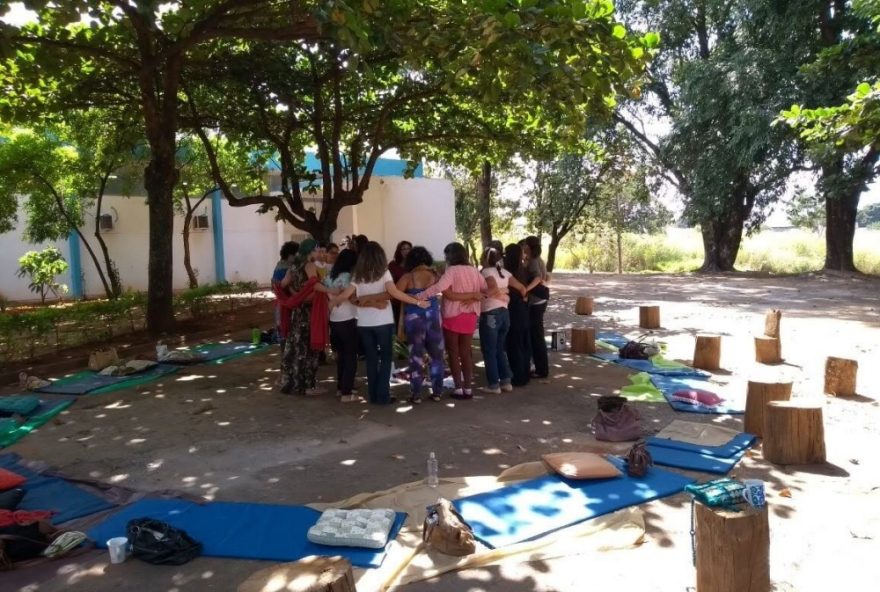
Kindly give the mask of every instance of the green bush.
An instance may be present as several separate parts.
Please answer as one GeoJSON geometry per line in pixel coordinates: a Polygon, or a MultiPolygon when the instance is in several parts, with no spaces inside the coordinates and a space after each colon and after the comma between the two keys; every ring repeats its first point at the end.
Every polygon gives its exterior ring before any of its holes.
{"type": "MultiPolygon", "coordinates": [[[[138,330],[144,327],[146,296],[141,293],[127,292],[115,300],[82,301],[63,306],[53,306],[24,311],[8,311],[0,314],[0,361],[7,361],[28,359],[40,354],[66,347],[101,341],[117,335],[138,330]]],[[[255,282],[237,282],[204,286],[178,294],[175,299],[176,313],[186,316],[199,317],[214,312],[214,306],[228,306],[233,310],[237,300],[250,302],[259,289],[255,282]]]]}
{"type": "Polygon", "coordinates": [[[29,280],[28,288],[33,292],[39,295],[43,304],[50,291],[57,297],[67,292],[67,286],[58,282],[56,278],[67,270],[69,266],[60,251],[52,246],[40,251],[29,251],[18,259],[19,268],[17,272],[18,277],[22,278],[27,276],[29,280]]]}
{"type": "MultiPolygon", "coordinates": [[[[824,236],[803,230],[793,230],[782,232],[763,232],[744,239],[736,263],[736,268],[745,271],[759,271],[771,273],[802,273],[819,270],[823,267],[825,254],[824,236]]],[[[622,238],[624,272],[632,273],[651,272],[680,273],[698,269],[702,263],[703,253],[699,231],[673,229],[668,234],[652,235],[624,234],[622,238]]],[[[604,272],[617,272],[616,239],[607,235],[592,235],[576,243],[572,241],[564,242],[557,252],[556,269],[604,272]]],[[[861,271],[870,274],[880,274],[880,232],[860,229],[854,243],[856,267],[861,271]]]]}

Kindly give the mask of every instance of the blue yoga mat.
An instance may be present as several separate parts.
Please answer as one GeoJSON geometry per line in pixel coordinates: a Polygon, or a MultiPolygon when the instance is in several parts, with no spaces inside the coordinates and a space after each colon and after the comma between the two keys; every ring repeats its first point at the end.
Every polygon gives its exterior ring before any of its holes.
{"type": "Polygon", "coordinates": [[[667,368],[656,366],[649,360],[644,360],[620,358],[617,352],[597,352],[591,355],[596,358],[630,368],[639,372],[644,372],[654,375],[669,377],[684,377],[705,378],[709,375],[690,367],[676,368],[667,368]]]}
{"type": "Polygon", "coordinates": [[[706,414],[744,414],[744,403],[734,401],[725,401],[714,407],[696,406],[681,402],[672,400],[671,395],[677,391],[685,389],[694,389],[711,390],[712,385],[703,380],[683,377],[678,378],[658,375],[651,375],[651,381],[663,394],[670,406],[677,411],[706,414]]]}
{"type": "MultiPolygon", "coordinates": [[[[624,475],[618,478],[595,480],[569,480],[554,474],[527,481],[497,490],[456,500],[454,504],[463,517],[473,528],[475,537],[492,549],[535,539],[558,530],[620,509],[677,493],[694,480],[653,466],[644,478],[635,478],[624,475]]],[[[610,461],[622,468],[624,463],[619,459],[609,456],[610,461]]]]}
{"type": "Polygon", "coordinates": [[[745,453],[746,449],[741,450],[730,457],[720,457],[672,448],[648,445],[647,448],[655,464],[663,465],[683,469],[718,474],[727,474],[739,461],[745,453]]]}
{"type": "Polygon", "coordinates": [[[712,446],[700,445],[671,439],[652,437],[648,438],[646,442],[649,446],[660,447],[682,450],[688,452],[723,458],[728,458],[738,454],[746,450],[752,446],[757,438],[755,435],[744,433],[739,433],[724,445],[712,446]]]}
{"type": "Polygon", "coordinates": [[[620,348],[630,341],[630,339],[621,334],[613,332],[600,332],[596,335],[596,339],[605,342],[618,348],[620,348]]]}
{"type": "Polygon", "coordinates": [[[24,510],[50,510],[56,512],[51,521],[55,525],[113,508],[113,504],[58,477],[43,475],[23,466],[19,463],[20,457],[15,453],[0,454],[0,467],[16,473],[27,479],[21,488],[26,492],[18,508],[24,510]]]}
{"type": "MultiPolygon", "coordinates": [[[[317,522],[321,512],[303,506],[218,502],[199,504],[185,500],[143,499],[122,509],[89,531],[88,536],[102,546],[111,538],[125,535],[128,521],[135,518],[149,517],[161,520],[181,529],[203,544],[203,555],[208,556],[277,561],[295,561],[310,555],[340,555],[350,560],[353,565],[360,567],[379,567],[384,560],[385,550],[317,545],[307,541],[307,530],[317,522]]],[[[388,540],[396,537],[406,517],[405,513],[398,513],[388,540]]]]}
{"type": "Polygon", "coordinates": [[[98,373],[89,371],[80,373],[54,381],[51,385],[38,389],[39,392],[54,394],[83,395],[101,389],[109,387],[125,388],[127,383],[137,384],[158,378],[177,371],[178,367],[166,364],[160,364],[142,372],[125,376],[103,376],[98,373]]]}

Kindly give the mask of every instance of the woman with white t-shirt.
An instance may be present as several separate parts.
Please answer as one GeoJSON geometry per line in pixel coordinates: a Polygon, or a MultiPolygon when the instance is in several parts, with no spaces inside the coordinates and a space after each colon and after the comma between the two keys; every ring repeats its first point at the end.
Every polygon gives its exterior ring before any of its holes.
{"type": "MultiPolygon", "coordinates": [[[[337,371],[337,394],[343,402],[354,402],[357,398],[354,392],[354,382],[357,366],[358,351],[357,318],[357,307],[348,300],[332,308],[329,315],[331,344],[336,357],[337,371]]],[[[347,249],[339,254],[328,274],[323,280],[324,286],[338,292],[345,290],[351,283],[352,272],[357,260],[357,255],[353,250],[347,249]]]]}
{"type": "Polygon", "coordinates": [[[510,327],[510,318],[508,308],[508,287],[516,290],[525,296],[525,287],[508,272],[503,271],[503,254],[492,246],[483,253],[481,273],[486,280],[489,295],[482,300],[479,322],[479,333],[481,349],[483,355],[488,386],[480,390],[484,392],[495,394],[512,391],[511,379],[512,375],[505,348],[506,340],[510,327]]]}
{"type": "MultiPolygon", "coordinates": [[[[390,393],[390,381],[393,343],[395,329],[391,307],[385,301],[384,306],[373,305],[358,308],[357,326],[359,335],[365,351],[369,401],[378,404],[387,404],[393,402],[390,393]]],[[[429,303],[406,294],[397,288],[387,267],[387,259],[384,251],[378,243],[370,240],[358,253],[358,259],[354,269],[351,284],[337,296],[331,300],[331,306],[337,306],[356,294],[359,301],[368,299],[371,303],[387,295],[403,302],[426,308],[429,303]]]]}

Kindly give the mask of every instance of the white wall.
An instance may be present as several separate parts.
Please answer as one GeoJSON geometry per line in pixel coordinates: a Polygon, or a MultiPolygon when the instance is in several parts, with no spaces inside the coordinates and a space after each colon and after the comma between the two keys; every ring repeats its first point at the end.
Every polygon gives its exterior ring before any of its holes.
{"type": "MultiPolygon", "coordinates": [[[[364,234],[383,245],[389,257],[400,240],[410,240],[413,244],[426,246],[436,258],[441,258],[443,247],[455,238],[454,193],[450,181],[424,178],[375,177],[361,204],[341,210],[334,238],[338,243],[349,234],[364,234]]],[[[278,223],[272,214],[257,214],[257,207],[232,208],[224,201],[222,205],[223,243],[226,279],[230,281],[255,281],[262,285],[268,284],[282,243],[287,240],[303,240],[303,233],[290,225],[278,223]]],[[[119,271],[125,289],[143,291],[147,290],[148,238],[147,208],[144,197],[107,196],[103,211],[114,216],[113,231],[102,233],[119,271]]],[[[0,293],[10,300],[32,300],[35,296],[27,290],[27,281],[15,277],[18,258],[28,250],[38,250],[50,245],[30,245],[22,237],[24,215],[20,212],[18,228],[0,236],[0,293]]],[[[196,213],[208,213],[210,229],[190,232],[191,259],[201,284],[216,282],[213,236],[214,221],[210,200],[205,200],[196,213]]],[[[175,215],[173,244],[174,260],[173,284],[175,291],[187,288],[188,282],[183,263],[182,229],[183,215],[175,215]]],[[[86,248],[80,245],[84,293],[88,296],[104,296],[102,285],[86,248]]],[[[101,259],[99,247],[93,236],[94,218],[87,214],[84,233],[101,259]]],[[[70,262],[67,240],[63,240],[55,244],[70,262]]],[[[71,285],[68,274],[60,280],[71,285]]]]}
{"type": "Polygon", "coordinates": [[[436,259],[442,259],[444,247],[455,239],[454,191],[450,181],[442,179],[383,177],[372,181],[369,191],[364,195],[364,202],[355,208],[351,208],[351,227],[343,229],[340,216],[340,235],[355,233],[363,234],[383,245],[389,258],[393,255],[397,243],[402,240],[410,241],[413,245],[426,247],[436,259]]]}
{"type": "MultiPolygon", "coordinates": [[[[20,198],[17,213],[17,226],[11,231],[0,235],[0,295],[12,301],[38,300],[39,296],[28,289],[28,278],[17,278],[18,259],[29,251],[39,251],[53,246],[59,249],[69,262],[69,252],[67,240],[56,241],[37,244],[28,243],[24,238],[24,226],[25,214],[23,208],[23,200],[20,198]]],[[[70,285],[70,274],[66,273],[58,278],[59,282],[70,285]]]]}

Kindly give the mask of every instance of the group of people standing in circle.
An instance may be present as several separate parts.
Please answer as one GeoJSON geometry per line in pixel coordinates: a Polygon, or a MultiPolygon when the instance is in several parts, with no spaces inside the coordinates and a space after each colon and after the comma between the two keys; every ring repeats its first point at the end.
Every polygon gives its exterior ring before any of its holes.
{"type": "Polygon", "coordinates": [[[320,246],[312,239],[284,244],[273,276],[278,328],[283,345],[280,386],[284,394],[320,395],[316,377],[320,354],[330,345],[336,358],[337,395],[345,402],[359,400],[354,388],[359,356],[365,357],[368,401],[377,404],[393,403],[390,390],[395,334],[407,344],[409,364],[410,403],[421,404],[426,381],[431,400],[441,401],[446,370],[445,353],[454,386],[448,396],[457,399],[471,399],[474,388],[472,338],[478,331],[487,384],[479,390],[497,395],[528,383],[531,377],[544,378],[549,372],[543,320],[549,298],[549,277],[542,259],[540,240],[534,235],[505,247],[495,240],[482,252],[479,269],[470,263],[466,248],[456,241],[445,246],[442,274],[427,248],[400,241],[390,263],[381,245],[361,235],[350,238],[344,250],[333,244],[320,246]]]}

